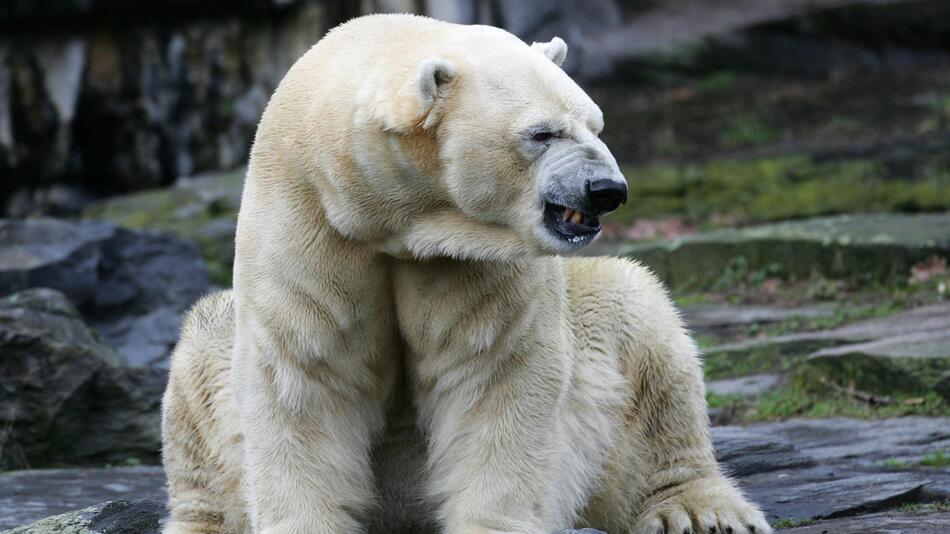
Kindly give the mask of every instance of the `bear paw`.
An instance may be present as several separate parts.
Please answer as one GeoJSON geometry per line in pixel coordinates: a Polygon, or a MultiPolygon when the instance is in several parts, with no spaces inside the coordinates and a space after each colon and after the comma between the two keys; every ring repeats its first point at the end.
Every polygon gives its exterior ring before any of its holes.
{"type": "Polygon", "coordinates": [[[670,493],[658,496],[640,517],[633,532],[647,534],[771,534],[773,530],[759,509],[747,501],[727,479],[714,478],[693,481],[678,487],[670,493]]]}

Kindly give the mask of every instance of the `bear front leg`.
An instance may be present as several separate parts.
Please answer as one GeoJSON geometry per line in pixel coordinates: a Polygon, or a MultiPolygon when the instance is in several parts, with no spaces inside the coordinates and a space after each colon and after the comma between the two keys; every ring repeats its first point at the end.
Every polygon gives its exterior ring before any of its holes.
{"type": "Polygon", "coordinates": [[[332,278],[317,265],[299,263],[308,269],[294,272],[295,280],[273,270],[267,278],[242,278],[237,290],[236,343],[232,371],[232,379],[244,440],[244,484],[253,531],[265,534],[334,534],[365,531],[366,514],[375,499],[370,456],[371,447],[384,426],[385,403],[392,390],[398,361],[395,327],[392,320],[389,271],[384,264],[351,263],[345,276],[332,278]]]}
{"type": "Polygon", "coordinates": [[[420,426],[428,437],[428,494],[438,507],[438,520],[447,534],[493,534],[497,533],[550,534],[571,525],[557,501],[560,455],[566,441],[558,416],[569,383],[570,359],[563,335],[559,295],[564,287],[556,265],[550,260],[521,264],[486,264],[444,261],[406,262],[397,266],[395,282],[398,322],[408,349],[407,359],[420,426]]]}
{"type": "Polygon", "coordinates": [[[626,384],[626,402],[621,412],[622,420],[606,470],[605,487],[595,497],[585,517],[612,534],[700,533],[759,534],[772,532],[761,511],[745,499],[732,480],[725,476],[716,462],[710,437],[701,364],[695,346],[661,284],[643,267],[627,261],[611,259],[577,259],[572,273],[599,281],[595,288],[578,276],[571,276],[575,308],[591,315],[590,324],[610,326],[610,330],[577,332],[581,341],[615,353],[626,384]]]}
{"type": "Polygon", "coordinates": [[[307,370],[288,363],[272,364],[260,357],[247,355],[248,362],[238,381],[246,385],[239,401],[245,440],[245,470],[249,511],[255,531],[265,534],[294,534],[360,532],[366,510],[373,502],[373,483],[369,454],[370,445],[382,427],[382,406],[345,390],[351,385],[337,382],[339,375],[319,364],[307,370]]]}

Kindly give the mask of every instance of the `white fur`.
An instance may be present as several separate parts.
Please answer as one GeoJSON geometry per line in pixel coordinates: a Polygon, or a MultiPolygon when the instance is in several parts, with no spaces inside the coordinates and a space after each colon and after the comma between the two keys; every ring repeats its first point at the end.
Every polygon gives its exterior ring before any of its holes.
{"type": "Polygon", "coordinates": [[[719,472],[709,439],[698,355],[662,287],[642,266],[615,259],[565,259],[551,255],[564,248],[544,226],[538,196],[546,178],[535,162],[543,150],[525,141],[524,129],[542,119],[556,125],[564,142],[583,144],[594,152],[607,150],[597,138],[603,121],[599,108],[554,64],[567,48],[553,43],[551,62],[505,31],[482,26],[459,26],[411,16],[373,16],[354,20],[332,31],[292,68],[267,106],[253,149],[238,223],[234,290],[206,298],[190,313],[173,359],[163,418],[164,461],[169,480],[171,517],[164,532],[340,533],[351,532],[546,533],[573,525],[593,525],[617,534],[687,526],[770,530],[763,518],[719,472]]]}
{"type": "Polygon", "coordinates": [[[541,51],[544,55],[558,66],[562,66],[565,60],[568,49],[567,44],[559,37],[555,37],[548,43],[534,42],[531,46],[535,49],[541,51]]]}

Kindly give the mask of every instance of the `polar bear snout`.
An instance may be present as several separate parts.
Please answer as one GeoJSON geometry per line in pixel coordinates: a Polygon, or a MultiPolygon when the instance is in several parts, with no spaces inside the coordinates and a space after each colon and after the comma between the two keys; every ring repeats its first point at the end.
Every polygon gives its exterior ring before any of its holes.
{"type": "Polygon", "coordinates": [[[565,150],[542,167],[544,222],[547,231],[561,243],[571,248],[582,246],[590,242],[601,230],[600,217],[618,208],[627,201],[628,190],[626,181],[609,152],[576,145],[565,150]]]}

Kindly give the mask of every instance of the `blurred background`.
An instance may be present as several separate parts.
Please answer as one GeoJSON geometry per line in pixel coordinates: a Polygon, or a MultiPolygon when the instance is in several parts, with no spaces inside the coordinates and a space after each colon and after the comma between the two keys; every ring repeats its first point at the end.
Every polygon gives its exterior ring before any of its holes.
{"type": "Polygon", "coordinates": [[[181,315],[202,293],[230,285],[234,228],[247,152],[266,101],[288,67],[329,29],[357,15],[380,12],[412,12],[454,22],[491,24],[507,29],[528,42],[562,36],[571,48],[564,68],[589,92],[606,114],[605,140],[621,164],[630,185],[631,202],[606,219],[604,236],[585,253],[627,256],[646,263],[665,280],[704,352],[711,421],[719,455],[778,526],[808,530],[813,521],[836,532],[868,532],[885,527],[908,532],[950,532],[950,303],[946,302],[950,251],[950,2],[943,0],[631,0],[0,0],[0,470],[0,528],[13,527],[55,513],[116,499],[132,500],[130,516],[152,525],[164,500],[159,460],[159,403],[181,315]]]}

